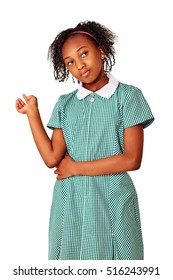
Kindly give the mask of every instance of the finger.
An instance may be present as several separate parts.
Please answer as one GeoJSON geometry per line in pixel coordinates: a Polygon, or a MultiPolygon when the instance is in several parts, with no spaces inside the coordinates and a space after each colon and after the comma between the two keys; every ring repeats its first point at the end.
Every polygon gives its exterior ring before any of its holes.
{"type": "Polygon", "coordinates": [[[21,107],[25,106],[25,104],[23,100],[21,99],[19,99],[19,104],[21,107]]]}
{"type": "Polygon", "coordinates": [[[66,178],[61,175],[59,175],[55,178],[58,180],[62,180],[66,178]]]}
{"type": "Polygon", "coordinates": [[[62,178],[62,177],[59,173],[56,178],[57,180],[61,180],[62,178]]]}
{"type": "Polygon", "coordinates": [[[19,104],[16,100],[16,102],[15,106],[18,111],[20,108],[19,104]]]}
{"type": "Polygon", "coordinates": [[[28,95],[27,97],[25,94],[24,94],[22,94],[22,96],[26,102],[27,104],[29,101],[28,95]]]}
{"type": "Polygon", "coordinates": [[[21,109],[25,104],[21,99],[17,99],[16,102],[16,107],[17,109],[21,109]]]}

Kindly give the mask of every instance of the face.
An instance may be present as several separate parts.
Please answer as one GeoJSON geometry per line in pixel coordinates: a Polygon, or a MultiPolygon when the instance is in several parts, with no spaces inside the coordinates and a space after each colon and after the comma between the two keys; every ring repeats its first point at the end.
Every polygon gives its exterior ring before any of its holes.
{"type": "Polygon", "coordinates": [[[78,80],[82,82],[85,87],[89,88],[89,85],[92,85],[98,83],[105,76],[104,71],[103,64],[103,60],[105,56],[103,51],[89,38],[80,34],[76,34],[76,35],[68,38],[65,42],[62,49],[62,54],[63,60],[67,68],[74,77],[78,80]]]}

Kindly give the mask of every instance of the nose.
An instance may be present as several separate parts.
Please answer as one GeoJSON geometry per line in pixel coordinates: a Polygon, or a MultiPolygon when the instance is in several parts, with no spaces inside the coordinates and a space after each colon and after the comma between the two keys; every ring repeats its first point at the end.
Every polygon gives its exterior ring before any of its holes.
{"type": "Polygon", "coordinates": [[[79,70],[83,69],[85,65],[84,62],[79,60],[79,61],[76,62],[77,69],[79,70]]]}

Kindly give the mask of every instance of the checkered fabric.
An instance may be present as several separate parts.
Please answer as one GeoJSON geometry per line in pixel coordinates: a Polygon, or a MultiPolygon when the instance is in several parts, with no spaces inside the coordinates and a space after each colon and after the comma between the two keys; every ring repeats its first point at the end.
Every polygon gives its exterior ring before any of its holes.
{"type": "MultiPolygon", "coordinates": [[[[138,203],[136,191],[132,181],[127,171],[122,173],[99,176],[75,176],[55,182],[50,218],[49,239],[49,260],[143,260],[143,244],[138,203]]],[[[76,96],[77,90],[73,91],[72,93],[60,96],[54,108],[48,124],[49,129],[62,128],[67,146],[69,155],[76,161],[88,161],[96,159],[103,158],[123,153],[124,149],[123,141],[124,128],[143,123],[144,128],[151,124],[154,119],[150,108],[141,91],[137,88],[126,84],[120,83],[114,93],[109,99],[102,97],[96,93],[92,93],[80,101],[76,96]]]]}

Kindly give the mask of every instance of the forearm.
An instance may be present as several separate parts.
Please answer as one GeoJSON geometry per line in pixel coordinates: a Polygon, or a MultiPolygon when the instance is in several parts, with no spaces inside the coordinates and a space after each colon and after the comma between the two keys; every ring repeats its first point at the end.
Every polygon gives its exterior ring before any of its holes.
{"type": "Polygon", "coordinates": [[[28,118],[31,130],[35,143],[42,158],[45,163],[49,168],[56,167],[60,162],[64,156],[66,151],[66,145],[62,129],[56,127],[53,131],[51,139],[50,139],[45,130],[41,119],[38,107],[37,99],[35,96],[31,95],[28,96],[24,94],[22,95],[23,99],[19,98],[16,101],[16,109],[19,113],[26,114],[28,118]]]}
{"type": "Polygon", "coordinates": [[[135,170],[140,168],[141,160],[142,160],[143,146],[143,126],[142,125],[138,125],[124,129],[124,153],[105,158],[100,159],[86,162],[74,162],[74,171],[75,175],[86,175],[90,176],[112,174],[129,171],[135,170]]]}
{"type": "Polygon", "coordinates": [[[113,174],[139,169],[141,163],[143,150],[143,125],[136,125],[138,126],[131,127],[124,130],[124,153],[96,160],[86,161],[82,162],[78,162],[74,161],[71,157],[67,156],[60,162],[60,164],[55,171],[55,174],[58,174],[58,180],[59,180],[73,176],[82,176],[80,175],[89,176],[95,176],[113,174]]]}
{"type": "Polygon", "coordinates": [[[27,116],[29,121],[30,126],[34,141],[41,156],[46,165],[51,168],[52,167],[56,166],[60,161],[62,158],[61,152],[57,157],[57,154],[55,155],[52,143],[45,130],[42,122],[38,108],[36,108],[36,109],[29,112],[28,112],[27,116]]]}
{"type": "Polygon", "coordinates": [[[136,158],[132,156],[125,154],[121,154],[117,155],[106,158],[91,161],[81,162],[74,162],[73,165],[73,170],[74,176],[78,176],[82,175],[91,176],[105,175],[118,173],[128,171],[139,169],[141,161],[141,159],[140,158],[136,158]]]}

